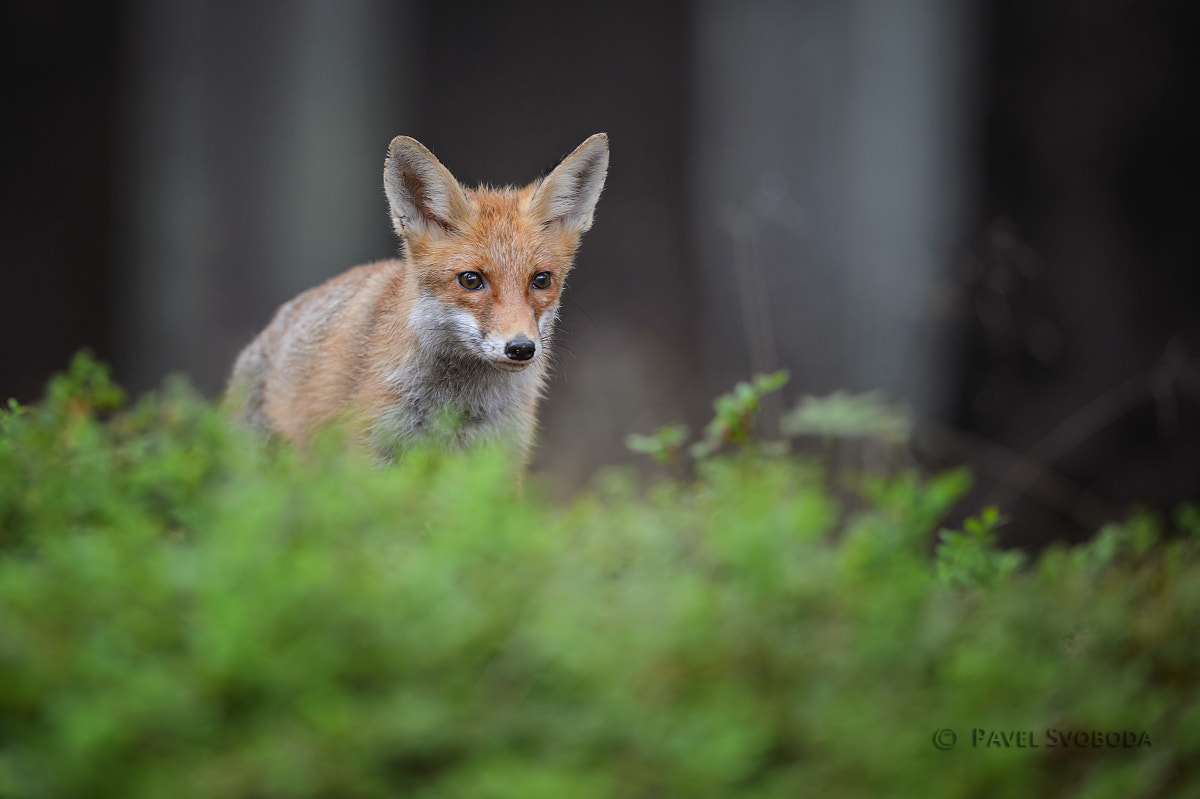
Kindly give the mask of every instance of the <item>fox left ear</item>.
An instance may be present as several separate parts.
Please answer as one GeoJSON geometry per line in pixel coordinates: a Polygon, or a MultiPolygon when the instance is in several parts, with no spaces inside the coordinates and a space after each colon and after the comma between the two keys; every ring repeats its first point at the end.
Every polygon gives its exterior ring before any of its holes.
{"type": "Polygon", "coordinates": [[[594,209],[604,185],[609,159],[608,137],[600,132],[588,138],[558,165],[538,186],[531,201],[530,214],[544,225],[559,224],[577,236],[592,227],[594,209]]]}
{"type": "Polygon", "coordinates": [[[404,136],[396,136],[391,142],[385,163],[384,184],[395,230],[402,239],[456,229],[469,214],[470,204],[461,186],[445,166],[426,148],[414,139],[404,136]]]}

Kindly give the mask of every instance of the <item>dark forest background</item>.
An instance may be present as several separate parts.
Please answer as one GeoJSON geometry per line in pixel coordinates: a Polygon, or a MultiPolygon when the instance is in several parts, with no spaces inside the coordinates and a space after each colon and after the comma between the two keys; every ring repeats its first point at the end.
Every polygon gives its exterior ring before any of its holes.
{"type": "Polygon", "coordinates": [[[978,494],[1010,511],[1009,544],[1080,537],[1107,515],[1136,503],[1162,508],[1200,496],[1200,264],[1196,238],[1199,57],[1187,4],[1165,0],[890,0],[609,3],[321,2],[6,3],[3,253],[0,293],[0,395],[31,401],[75,350],[86,346],[114,365],[119,381],[140,392],[177,370],[215,397],[235,354],[288,297],[348,267],[395,252],[381,189],[382,154],[395,134],[416,136],[465,183],[526,183],[593,132],[609,132],[613,162],[595,226],[584,242],[566,299],[560,364],[544,410],[537,469],[570,486],[582,483],[597,465],[625,460],[624,437],[676,419],[703,424],[712,396],[753,371],[789,367],[788,396],[877,388],[917,410],[916,457],[932,466],[967,461],[979,474],[978,494]]]}

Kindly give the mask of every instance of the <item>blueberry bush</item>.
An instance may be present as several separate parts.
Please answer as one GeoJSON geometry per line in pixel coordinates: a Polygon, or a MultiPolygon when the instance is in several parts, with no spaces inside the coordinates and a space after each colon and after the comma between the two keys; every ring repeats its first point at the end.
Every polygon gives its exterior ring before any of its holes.
{"type": "MultiPolygon", "coordinates": [[[[614,468],[574,497],[548,496],[533,477],[518,494],[498,454],[412,451],[386,470],[329,440],[303,455],[235,431],[215,408],[177,380],[130,406],[103,367],[82,356],[52,382],[41,404],[0,411],[0,798],[473,797],[477,799],[629,797],[1170,797],[1200,794],[1200,513],[1187,506],[1167,520],[1138,513],[1103,528],[1087,546],[1050,548],[1033,561],[994,547],[1001,514],[985,507],[958,530],[939,529],[970,480],[961,470],[930,476],[905,471],[856,477],[852,506],[831,491],[823,462],[761,441],[749,422],[762,394],[780,388],[782,378],[759,378],[717,404],[717,420],[690,449],[681,427],[633,440],[641,451],[688,466],[654,480],[614,468]]],[[[793,430],[845,436],[865,426],[895,434],[896,420],[851,397],[845,405],[804,404],[784,420],[793,430]]]]}

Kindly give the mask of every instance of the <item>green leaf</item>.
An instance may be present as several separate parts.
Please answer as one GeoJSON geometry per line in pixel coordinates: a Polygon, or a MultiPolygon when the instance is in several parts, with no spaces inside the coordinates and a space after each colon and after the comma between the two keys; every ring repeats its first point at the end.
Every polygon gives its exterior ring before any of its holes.
{"type": "Polygon", "coordinates": [[[781,424],[783,431],[790,436],[813,435],[829,438],[877,437],[896,444],[905,443],[910,435],[912,424],[909,412],[899,407],[888,406],[876,391],[855,395],[844,392],[836,392],[825,398],[803,397],[795,408],[784,417],[781,424]]]}

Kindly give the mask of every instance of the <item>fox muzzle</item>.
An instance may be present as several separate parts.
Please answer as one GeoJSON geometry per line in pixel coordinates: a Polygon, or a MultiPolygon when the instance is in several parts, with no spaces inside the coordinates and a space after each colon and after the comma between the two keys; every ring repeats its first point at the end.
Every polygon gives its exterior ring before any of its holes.
{"type": "Polygon", "coordinates": [[[505,346],[504,351],[506,357],[511,360],[516,361],[527,361],[533,358],[536,352],[536,343],[522,335],[508,341],[505,346]]]}

